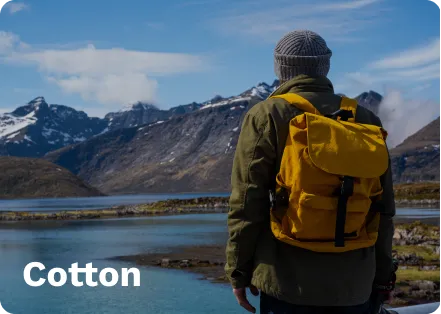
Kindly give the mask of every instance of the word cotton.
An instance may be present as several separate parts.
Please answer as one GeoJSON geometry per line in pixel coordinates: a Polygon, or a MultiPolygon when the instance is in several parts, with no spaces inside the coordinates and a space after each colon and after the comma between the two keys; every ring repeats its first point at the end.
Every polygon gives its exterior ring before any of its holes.
{"type": "MultiPolygon", "coordinates": [[[[27,264],[24,270],[24,279],[27,284],[32,287],[38,287],[44,285],[47,281],[51,286],[58,287],[64,286],[68,280],[68,275],[64,269],[60,268],[51,268],[47,274],[47,279],[42,277],[42,271],[47,268],[41,263],[37,262],[32,262],[27,264]],[[31,270],[36,269],[40,270],[38,280],[33,280],[31,277],[31,270]]],[[[121,286],[125,287],[129,287],[129,275],[132,274],[132,287],[140,287],[140,273],[138,268],[121,268],[121,276],[118,271],[112,268],[105,268],[99,272],[98,278],[101,285],[107,287],[111,287],[116,286],[119,282],[121,277],[121,286]]],[[[71,284],[75,287],[81,287],[85,285],[92,287],[96,287],[99,285],[93,275],[98,273],[98,269],[93,267],[92,263],[88,263],[85,268],[79,268],[78,263],[74,263],[68,270],[70,277],[71,284]],[[85,280],[81,281],[79,278],[79,274],[85,274],[85,280]]]]}

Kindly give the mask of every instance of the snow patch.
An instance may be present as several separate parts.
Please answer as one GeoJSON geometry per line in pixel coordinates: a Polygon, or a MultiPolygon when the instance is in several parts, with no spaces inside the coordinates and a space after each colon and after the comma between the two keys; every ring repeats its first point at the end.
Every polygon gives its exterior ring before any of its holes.
{"type": "Polygon", "coordinates": [[[27,135],[25,135],[24,138],[26,140],[35,144],[37,144],[27,135]]]}
{"type": "Polygon", "coordinates": [[[205,109],[212,108],[216,107],[223,106],[235,103],[235,102],[248,101],[252,98],[249,97],[238,97],[234,98],[225,100],[215,103],[210,103],[201,107],[199,110],[203,110],[205,109]]]}
{"type": "Polygon", "coordinates": [[[239,128],[240,127],[237,127],[232,130],[233,132],[237,132],[239,128]]]}
{"type": "Polygon", "coordinates": [[[109,129],[107,126],[103,131],[98,134],[97,133],[97,137],[99,135],[101,135],[109,131],[109,129]]]}
{"type": "Polygon", "coordinates": [[[11,134],[6,137],[8,139],[10,139],[14,137],[19,134],[20,134],[20,132],[16,132],[16,133],[11,134]]]}
{"type": "Polygon", "coordinates": [[[43,127],[42,134],[45,138],[51,137],[53,133],[59,132],[57,130],[49,128],[43,127]]]}
{"type": "Polygon", "coordinates": [[[75,142],[82,142],[86,140],[87,140],[87,138],[83,136],[81,137],[74,137],[73,140],[75,142]]]}
{"type": "Polygon", "coordinates": [[[229,153],[228,152],[232,147],[231,143],[233,138],[230,138],[229,143],[228,141],[227,147],[225,151],[225,154],[229,153]]]}
{"type": "Polygon", "coordinates": [[[28,127],[29,125],[36,124],[37,120],[34,116],[35,112],[32,112],[24,117],[18,117],[12,114],[6,114],[0,115],[0,138],[3,138],[14,133],[16,133],[24,128],[28,127]]]}

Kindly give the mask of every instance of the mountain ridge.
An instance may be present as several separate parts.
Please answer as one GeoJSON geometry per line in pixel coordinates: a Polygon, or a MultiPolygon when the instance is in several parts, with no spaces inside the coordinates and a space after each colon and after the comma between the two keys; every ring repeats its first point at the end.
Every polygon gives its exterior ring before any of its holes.
{"type": "Polygon", "coordinates": [[[420,130],[407,138],[399,145],[390,151],[392,166],[393,177],[395,182],[402,183],[429,181],[440,181],[440,117],[438,117],[420,130]]]}
{"type": "MultiPolygon", "coordinates": [[[[106,115],[99,131],[72,141],[66,145],[55,150],[49,150],[44,158],[66,168],[90,184],[107,193],[116,194],[158,192],[228,191],[230,174],[235,149],[243,117],[250,108],[270,95],[280,84],[276,80],[272,85],[262,82],[235,96],[225,97],[218,95],[207,101],[178,106],[163,110],[151,104],[139,102],[106,115]]],[[[47,105],[43,97],[38,97],[26,105],[18,108],[12,113],[16,119],[25,119],[19,123],[37,124],[39,120],[48,120],[48,112],[55,112],[57,117],[71,115],[76,112],[77,119],[91,119],[84,112],[80,113],[69,107],[58,105],[47,105]]],[[[398,183],[427,178],[438,179],[431,174],[427,177],[415,176],[422,165],[410,164],[412,160],[411,152],[399,153],[401,146],[391,152],[394,178],[398,183]],[[408,162],[403,164],[404,157],[408,162]]],[[[373,91],[360,94],[357,98],[361,105],[378,111],[382,99],[381,95],[373,91]]],[[[19,134],[24,141],[34,141],[34,137],[27,134],[19,134]]],[[[430,159],[425,159],[429,164],[438,158],[435,153],[430,159]]]]}

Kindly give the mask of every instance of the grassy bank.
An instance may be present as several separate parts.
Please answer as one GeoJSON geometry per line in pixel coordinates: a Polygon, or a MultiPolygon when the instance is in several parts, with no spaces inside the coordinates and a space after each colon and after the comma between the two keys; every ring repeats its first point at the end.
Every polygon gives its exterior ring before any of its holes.
{"type": "Polygon", "coordinates": [[[440,196],[440,182],[424,182],[426,183],[421,183],[399,184],[394,186],[395,202],[396,200],[397,205],[404,206],[413,206],[417,205],[428,206],[439,206],[440,196]]]}
{"type": "Polygon", "coordinates": [[[171,200],[161,201],[149,204],[118,206],[107,209],[97,210],[77,210],[53,212],[16,212],[12,211],[6,212],[0,212],[0,221],[21,221],[44,220],[69,220],[92,219],[97,219],[123,217],[149,216],[182,214],[195,213],[207,213],[226,212],[228,208],[228,199],[220,197],[206,197],[202,198],[177,200],[171,200]]]}

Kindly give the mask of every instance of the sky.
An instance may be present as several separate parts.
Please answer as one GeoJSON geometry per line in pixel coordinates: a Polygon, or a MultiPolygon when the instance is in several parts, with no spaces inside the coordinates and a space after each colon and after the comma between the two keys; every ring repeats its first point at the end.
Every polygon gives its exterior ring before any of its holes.
{"type": "MultiPolygon", "coordinates": [[[[229,96],[236,95],[263,81],[272,83],[275,78],[273,66],[273,49],[278,40],[286,33],[295,29],[310,29],[324,37],[333,53],[329,77],[334,84],[335,91],[353,97],[364,91],[374,90],[386,96],[392,113],[397,103],[425,108],[430,107],[430,117],[439,115],[440,80],[440,12],[436,4],[427,0],[221,0],[105,0],[14,0],[5,5],[0,15],[0,112],[8,112],[38,96],[44,96],[49,104],[62,104],[84,111],[92,116],[103,116],[107,113],[121,109],[124,105],[138,101],[150,102],[164,109],[183,104],[207,101],[216,95],[229,96]]],[[[401,119],[409,119],[403,113],[401,119]]]]}

